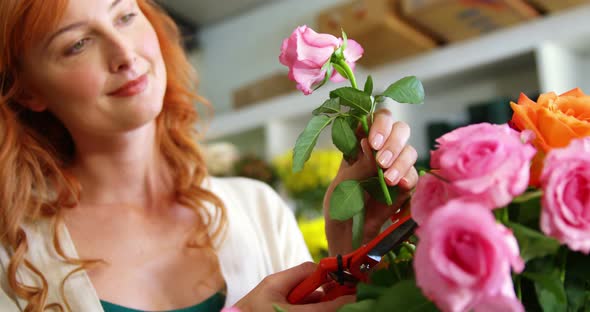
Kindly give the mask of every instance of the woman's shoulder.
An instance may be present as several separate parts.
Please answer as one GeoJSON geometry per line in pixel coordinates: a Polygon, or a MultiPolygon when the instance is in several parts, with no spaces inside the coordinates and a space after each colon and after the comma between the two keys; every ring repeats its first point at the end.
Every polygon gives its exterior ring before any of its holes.
{"type": "Polygon", "coordinates": [[[261,181],[246,177],[237,177],[239,176],[231,177],[221,177],[209,176],[207,179],[209,180],[212,186],[237,186],[253,188],[268,188],[273,189],[269,185],[261,181]]]}
{"type": "Polygon", "coordinates": [[[259,197],[261,196],[266,197],[278,197],[278,195],[274,189],[269,185],[263,182],[249,178],[243,177],[209,177],[208,180],[209,186],[213,192],[219,196],[230,195],[234,195],[252,197],[252,196],[259,197]]]}
{"type": "Polygon", "coordinates": [[[280,214],[289,209],[282,197],[269,185],[260,181],[243,177],[210,177],[208,183],[212,192],[219,196],[229,210],[239,207],[239,210],[251,214],[280,214]]]}

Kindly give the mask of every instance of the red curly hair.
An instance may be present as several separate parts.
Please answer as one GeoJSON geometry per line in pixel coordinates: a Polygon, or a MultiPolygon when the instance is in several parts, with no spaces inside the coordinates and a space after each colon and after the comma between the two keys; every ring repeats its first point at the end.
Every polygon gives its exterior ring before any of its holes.
{"type": "MultiPolygon", "coordinates": [[[[52,307],[64,310],[60,303],[47,303],[48,284],[43,274],[24,258],[28,250],[27,236],[23,224],[45,218],[53,223],[53,246],[65,262],[80,265],[70,275],[100,260],[73,259],[64,254],[58,235],[58,227],[63,225],[62,211],[73,208],[78,204],[81,189],[77,179],[67,171],[76,150],[71,137],[61,122],[49,112],[32,112],[18,102],[26,92],[19,70],[20,56],[57,26],[68,4],[68,0],[0,0],[0,165],[0,242],[11,254],[7,272],[7,279],[14,294],[28,302],[25,311],[40,311],[52,307]],[[17,268],[25,266],[40,278],[42,285],[26,285],[17,279],[17,268]]],[[[197,80],[182,48],[178,29],[170,17],[151,0],[137,0],[139,7],[155,29],[160,45],[167,72],[167,84],[162,111],[157,118],[156,143],[174,174],[175,197],[177,202],[194,210],[199,219],[187,247],[214,249],[213,241],[223,234],[227,220],[223,203],[217,196],[200,186],[208,173],[196,141],[198,134],[194,127],[199,118],[193,102],[208,103],[195,92],[197,80]],[[216,208],[211,214],[204,208],[206,203],[212,203],[216,208]]],[[[62,283],[62,296],[65,279],[62,283]]]]}

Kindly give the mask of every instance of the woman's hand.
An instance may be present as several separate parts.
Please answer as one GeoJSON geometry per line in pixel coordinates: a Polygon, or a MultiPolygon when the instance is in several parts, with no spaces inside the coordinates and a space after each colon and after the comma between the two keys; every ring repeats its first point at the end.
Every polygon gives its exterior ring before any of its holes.
{"type": "Polygon", "coordinates": [[[309,303],[298,305],[292,305],[288,303],[286,298],[291,290],[316,270],[317,265],[311,262],[307,262],[297,266],[271,275],[267,277],[255,288],[243,298],[234,305],[241,312],[264,311],[274,312],[273,303],[286,311],[293,312],[320,311],[324,312],[335,311],[344,304],[355,302],[355,296],[342,296],[332,301],[322,302],[318,302],[318,293],[310,295],[307,299],[309,303]]]}
{"type": "Polygon", "coordinates": [[[379,166],[383,168],[386,183],[391,186],[398,185],[400,189],[399,195],[391,207],[368,198],[366,202],[364,233],[363,243],[367,242],[378,234],[383,223],[402,205],[409,195],[409,191],[414,188],[418,180],[418,175],[414,165],[417,159],[417,153],[413,147],[407,144],[410,136],[410,127],[404,122],[394,122],[391,112],[386,109],[381,109],[374,113],[374,121],[370,128],[368,139],[361,139],[362,151],[355,162],[351,164],[343,161],[335,178],[330,185],[324,198],[324,214],[326,221],[326,233],[329,244],[330,255],[345,254],[352,251],[352,220],[342,221],[331,220],[329,216],[329,205],[332,192],[339,183],[345,180],[363,180],[377,175],[376,158],[379,166]],[[374,158],[372,149],[377,152],[374,158]]]}

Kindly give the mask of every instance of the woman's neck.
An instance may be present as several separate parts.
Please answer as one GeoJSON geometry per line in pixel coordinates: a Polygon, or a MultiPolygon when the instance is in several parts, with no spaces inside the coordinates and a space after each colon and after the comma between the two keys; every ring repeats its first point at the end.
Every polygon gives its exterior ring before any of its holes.
{"type": "Polygon", "coordinates": [[[172,178],[165,161],[155,144],[155,137],[156,127],[154,122],[121,136],[76,140],[76,160],[72,170],[82,185],[80,204],[85,205],[116,206],[133,207],[148,212],[164,208],[165,204],[170,203],[172,191],[172,178]]]}

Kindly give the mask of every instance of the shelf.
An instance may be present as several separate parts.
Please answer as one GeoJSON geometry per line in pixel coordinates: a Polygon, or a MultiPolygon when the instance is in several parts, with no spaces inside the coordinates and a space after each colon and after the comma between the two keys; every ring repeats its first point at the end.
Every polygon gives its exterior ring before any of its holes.
{"type": "Polygon", "coordinates": [[[547,41],[572,42],[579,42],[580,37],[590,38],[590,30],[587,25],[590,18],[590,5],[585,5],[570,11],[565,11],[559,14],[546,16],[508,28],[499,30],[489,34],[470,40],[449,45],[412,58],[402,62],[383,67],[373,74],[376,81],[384,79],[391,79],[392,75],[401,77],[410,74],[416,75],[426,83],[435,80],[444,79],[449,76],[499,62],[532,52],[542,43],[547,41]]]}
{"type": "MultiPolygon", "coordinates": [[[[383,89],[386,83],[390,83],[406,75],[415,75],[424,82],[428,97],[429,91],[445,84],[453,83],[452,77],[459,77],[464,80],[474,75],[500,75],[515,62],[519,62],[525,56],[530,59],[530,55],[550,43],[554,43],[558,46],[565,45],[586,54],[589,50],[584,44],[590,37],[588,22],[590,18],[590,5],[584,5],[572,10],[550,15],[509,28],[496,31],[487,35],[470,40],[442,47],[426,53],[375,69],[368,70],[358,67],[356,72],[358,81],[363,82],[368,71],[373,77],[376,89],[383,89]]],[[[328,92],[336,86],[331,84],[308,96],[304,96],[299,91],[273,98],[250,107],[221,114],[212,119],[205,137],[208,141],[235,135],[245,131],[266,126],[271,122],[301,118],[309,119],[312,110],[318,106],[328,97],[328,92]]]]}

